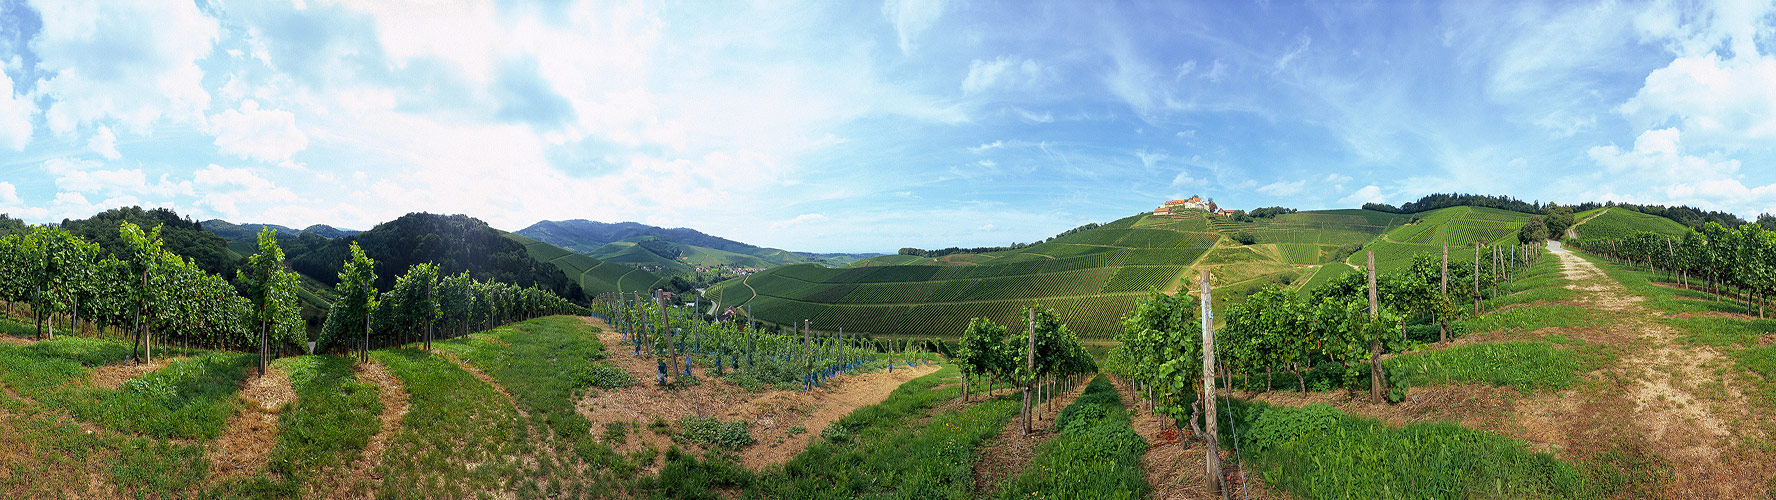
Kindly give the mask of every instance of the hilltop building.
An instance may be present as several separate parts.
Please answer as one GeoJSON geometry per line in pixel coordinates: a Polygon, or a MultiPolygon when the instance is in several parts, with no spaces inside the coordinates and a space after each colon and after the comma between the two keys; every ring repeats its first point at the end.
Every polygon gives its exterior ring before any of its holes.
{"type": "Polygon", "coordinates": [[[1219,213],[1219,207],[1211,200],[1205,199],[1199,196],[1195,196],[1184,200],[1172,200],[1164,202],[1162,205],[1154,210],[1153,214],[1158,216],[1171,215],[1180,213],[1184,210],[1200,210],[1212,214],[1219,213]]]}

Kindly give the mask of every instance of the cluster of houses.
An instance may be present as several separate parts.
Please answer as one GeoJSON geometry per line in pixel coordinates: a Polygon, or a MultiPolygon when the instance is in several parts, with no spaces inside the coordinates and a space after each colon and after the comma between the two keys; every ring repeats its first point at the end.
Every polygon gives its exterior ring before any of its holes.
{"type": "Polygon", "coordinates": [[[1225,210],[1220,209],[1216,203],[1210,199],[1205,199],[1199,196],[1195,196],[1184,200],[1170,200],[1165,202],[1153,211],[1153,215],[1158,216],[1180,215],[1187,210],[1200,210],[1214,215],[1231,216],[1235,214],[1236,210],[1229,209],[1225,210]]]}

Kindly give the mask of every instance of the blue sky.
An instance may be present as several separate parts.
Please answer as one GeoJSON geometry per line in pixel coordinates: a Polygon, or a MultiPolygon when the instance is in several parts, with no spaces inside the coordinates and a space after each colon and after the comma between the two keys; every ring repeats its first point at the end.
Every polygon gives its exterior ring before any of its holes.
{"type": "Polygon", "coordinates": [[[1346,208],[1370,201],[1401,203],[1435,191],[1507,194],[1528,200],[1689,204],[1751,217],[1776,210],[1776,11],[1769,2],[1152,2],[585,2],[572,0],[504,3],[352,1],[0,1],[0,211],[34,222],[58,221],[121,205],[168,206],[201,219],[364,228],[411,211],[466,213],[512,231],[543,219],[579,218],[689,227],[755,244],[807,251],[890,251],[902,247],[978,246],[1039,239],[1085,222],[1114,220],[1171,199],[1200,193],[1230,207],[1346,208]]]}

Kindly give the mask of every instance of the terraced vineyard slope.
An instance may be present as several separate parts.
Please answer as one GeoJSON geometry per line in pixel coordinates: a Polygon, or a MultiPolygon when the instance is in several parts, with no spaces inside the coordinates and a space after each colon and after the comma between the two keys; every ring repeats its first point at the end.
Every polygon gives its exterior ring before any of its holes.
{"type": "Polygon", "coordinates": [[[602,260],[577,253],[515,233],[501,233],[504,237],[522,244],[530,257],[538,261],[550,264],[561,270],[570,279],[576,281],[587,294],[592,295],[609,292],[634,292],[651,290],[656,284],[665,281],[662,277],[629,264],[602,260]]]}
{"type": "MultiPolygon", "coordinates": [[[[970,317],[987,317],[1003,324],[1015,324],[1021,308],[1034,301],[1057,310],[1068,325],[1089,339],[1109,339],[1120,327],[1120,318],[1150,288],[1173,290],[1198,268],[1212,269],[1218,289],[1235,291],[1251,289],[1270,283],[1296,284],[1336,258],[1339,248],[1360,246],[1390,228],[1406,222],[1410,217],[1362,210],[1291,213],[1255,223],[1238,223],[1201,213],[1172,216],[1137,215],[1017,250],[927,258],[897,255],[862,260],[847,268],[830,268],[809,264],[785,266],[715,286],[710,295],[725,305],[747,305],[760,321],[781,324],[811,320],[815,330],[941,336],[960,334],[970,317]],[[1244,246],[1230,236],[1243,231],[1258,235],[1258,243],[1244,246]]],[[[1223,299],[1237,301],[1245,295],[1236,292],[1223,299]]]]}
{"type": "Polygon", "coordinates": [[[1639,231],[1649,231],[1668,236],[1680,238],[1690,229],[1670,219],[1619,208],[1609,208],[1605,207],[1586,211],[1575,214],[1575,219],[1581,222],[1572,229],[1576,237],[1588,239],[1612,239],[1625,238],[1639,231]]]}

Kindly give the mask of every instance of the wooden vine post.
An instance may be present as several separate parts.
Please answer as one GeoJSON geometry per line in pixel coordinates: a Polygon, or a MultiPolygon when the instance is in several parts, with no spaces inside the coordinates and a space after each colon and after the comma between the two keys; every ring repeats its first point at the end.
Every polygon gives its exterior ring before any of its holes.
{"type": "Polygon", "coordinates": [[[1225,500],[1230,496],[1225,487],[1218,447],[1218,437],[1215,378],[1215,357],[1214,338],[1212,328],[1212,310],[1210,274],[1206,268],[1200,272],[1201,292],[1201,328],[1203,339],[1203,396],[1201,400],[1204,410],[1204,438],[1206,446],[1205,456],[1207,488],[1211,494],[1217,494],[1225,500]]]}
{"type": "MultiPolygon", "coordinates": [[[[671,365],[676,362],[677,358],[676,346],[669,317],[664,300],[664,294],[657,290],[655,293],[656,302],[661,312],[664,329],[666,336],[667,349],[670,356],[665,368],[665,376],[662,377],[662,382],[668,381],[673,370],[671,365]]],[[[658,353],[655,358],[658,359],[658,353]]]]}
{"type": "Polygon", "coordinates": [[[1474,304],[1474,314],[1478,316],[1480,308],[1480,293],[1481,291],[1479,279],[1480,249],[1484,242],[1477,242],[1475,248],[1475,254],[1473,264],[1474,304]]]}
{"type": "MultiPolygon", "coordinates": [[[[1442,247],[1441,277],[1440,286],[1440,294],[1447,296],[1448,292],[1448,243],[1444,241],[1442,247]]],[[[1439,313],[1438,317],[1440,330],[1440,343],[1448,343],[1448,319],[1443,314],[1439,313]]]]}
{"type": "MultiPolygon", "coordinates": [[[[1382,400],[1382,372],[1380,360],[1381,348],[1379,336],[1372,336],[1371,341],[1371,392],[1372,402],[1379,404],[1382,400]]],[[[1367,252],[1369,315],[1370,314],[1372,322],[1378,320],[1378,298],[1373,250],[1367,252]]]]}
{"type": "Polygon", "coordinates": [[[1034,339],[1036,330],[1035,313],[1035,306],[1028,309],[1028,329],[1026,355],[1026,369],[1022,392],[1022,408],[1020,413],[1021,425],[1021,435],[1027,436],[1031,431],[1030,417],[1032,406],[1032,386],[1034,382],[1034,339]]]}

